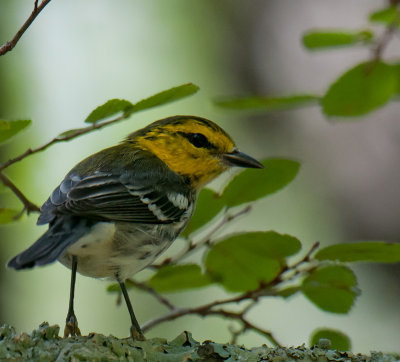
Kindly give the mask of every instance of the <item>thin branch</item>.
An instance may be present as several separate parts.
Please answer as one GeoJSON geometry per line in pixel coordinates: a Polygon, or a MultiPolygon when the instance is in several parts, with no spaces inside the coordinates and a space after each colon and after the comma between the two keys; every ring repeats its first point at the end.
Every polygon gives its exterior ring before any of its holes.
{"type": "Polygon", "coordinates": [[[265,330],[253,324],[246,319],[242,317],[241,321],[244,325],[245,328],[244,331],[250,329],[264,336],[265,337],[272,343],[276,346],[280,347],[282,346],[273,335],[272,332],[265,330]]]}
{"type": "Polygon", "coordinates": [[[169,310],[175,310],[178,308],[177,307],[173,305],[170,301],[154,290],[154,289],[147,285],[143,283],[138,282],[131,279],[128,282],[133,284],[137,288],[147,292],[154,297],[162,304],[166,306],[169,310]]]}
{"type": "Polygon", "coordinates": [[[68,141],[90,132],[94,130],[97,130],[109,125],[117,122],[128,117],[124,114],[120,116],[108,121],[96,123],[84,128],[78,129],[75,132],[69,133],[63,136],[58,136],[53,139],[45,144],[39,147],[32,149],[28,149],[23,153],[16,157],[7,161],[0,165],[0,171],[1,171],[13,164],[18,162],[31,155],[45,150],[51,146],[57,143],[68,141]]]}
{"type": "Polygon", "coordinates": [[[35,0],[34,7],[34,8],[31,14],[22,26],[17,32],[13,38],[5,43],[0,47],[0,56],[1,56],[12,50],[15,47],[22,36],[29,27],[40,13],[48,4],[52,0],[43,0],[38,6],[38,0],[35,0]]]}
{"type": "Polygon", "coordinates": [[[145,323],[142,327],[143,331],[146,331],[163,322],[176,319],[185,315],[191,314],[208,315],[214,307],[234,303],[239,303],[243,301],[250,300],[257,300],[262,294],[263,296],[270,295],[275,295],[272,291],[263,290],[265,288],[261,287],[258,289],[235,296],[230,298],[219,300],[214,301],[197,307],[187,308],[176,308],[172,310],[164,315],[156,318],[145,323]]]}
{"type": "Polygon", "coordinates": [[[299,267],[300,265],[310,261],[312,255],[320,245],[320,242],[318,241],[314,243],[310,249],[303,258],[289,267],[291,269],[295,269],[299,267]]]}
{"type": "MultiPolygon", "coordinates": [[[[250,309],[254,307],[260,297],[269,296],[274,296],[279,295],[279,291],[278,287],[282,284],[287,282],[302,273],[311,271],[315,266],[302,270],[298,268],[303,264],[310,262],[312,253],[319,247],[319,242],[315,242],[305,256],[295,263],[283,269],[275,279],[267,283],[260,283],[259,288],[232,297],[211,302],[196,307],[188,308],[180,308],[172,306],[169,312],[161,316],[148,321],[141,326],[144,332],[164,322],[174,320],[183,316],[190,315],[198,315],[202,316],[219,315],[233,319],[240,320],[243,325],[242,331],[249,329],[263,335],[276,345],[280,345],[270,332],[262,329],[254,325],[245,318],[250,309]],[[241,312],[233,312],[222,309],[215,309],[215,307],[231,304],[237,304],[246,301],[251,301],[248,305],[243,308],[241,312]],[[287,272],[292,272],[291,274],[285,277],[287,272]]],[[[237,339],[237,334],[241,332],[231,331],[233,339],[237,339]]],[[[155,296],[158,298],[161,296],[155,296]]]]}
{"type": "MultiPolygon", "coordinates": [[[[383,34],[379,40],[378,40],[374,49],[373,50],[373,60],[377,61],[377,60],[381,59],[384,50],[391,39],[397,30],[400,23],[400,8],[398,8],[396,12],[396,14],[391,24],[387,26],[383,34]]],[[[398,6],[398,1],[397,4],[398,6]]]]}
{"type": "Polygon", "coordinates": [[[25,158],[31,155],[45,150],[51,146],[56,143],[68,141],[97,129],[99,129],[119,121],[128,117],[124,114],[120,116],[108,121],[99,123],[95,123],[87,127],[79,129],[74,132],[61,136],[56,137],[50,141],[43,145],[34,149],[29,149],[20,155],[1,164],[0,163],[0,181],[14,193],[19,199],[23,204],[26,211],[27,209],[28,215],[31,212],[40,212],[40,208],[36,205],[27,199],[24,195],[10,179],[1,173],[1,171],[13,164],[20,161],[25,158]]]}
{"type": "Polygon", "coordinates": [[[197,307],[193,308],[183,308],[177,309],[163,316],[163,319],[159,318],[159,322],[154,324],[154,320],[146,323],[142,325],[142,329],[144,332],[148,330],[158,324],[163,322],[175,319],[184,315],[198,315],[203,317],[213,315],[221,316],[223,317],[240,321],[244,325],[243,331],[250,329],[264,336],[272,343],[277,346],[280,346],[280,344],[272,334],[271,332],[260,328],[256,326],[247,320],[242,313],[233,312],[222,309],[214,310],[205,310],[201,307],[197,307]]]}
{"type": "Polygon", "coordinates": [[[233,214],[226,212],[223,217],[217,225],[206,234],[203,238],[196,242],[189,240],[186,246],[178,253],[173,257],[168,257],[158,264],[153,264],[152,267],[157,269],[161,267],[166,265],[175,264],[188,256],[196,250],[205,245],[210,244],[214,235],[229,223],[241,216],[251,211],[252,205],[248,205],[237,212],[233,214]]]}
{"type": "Polygon", "coordinates": [[[321,242],[315,242],[310,249],[305,255],[305,256],[295,263],[284,268],[274,281],[271,283],[276,286],[282,283],[286,283],[292,280],[296,277],[302,274],[308,273],[315,269],[315,265],[312,265],[305,269],[301,269],[300,266],[311,261],[311,256],[316,250],[319,246],[321,242]]]}
{"type": "Polygon", "coordinates": [[[2,173],[0,171],[0,180],[6,187],[10,188],[13,193],[17,196],[19,200],[23,203],[24,207],[28,214],[31,212],[40,212],[40,208],[36,205],[27,199],[25,196],[9,178],[2,173]]]}
{"type": "Polygon", "coordinates": [[[228,327],[230,332],[232,335],[232,337],[230,341],[231,344],[237,344],[238,338],[241,334],[245,332],[246,328],[243,324],[242,326],[239,330],[235,330],[233,326],[228,327]]]}

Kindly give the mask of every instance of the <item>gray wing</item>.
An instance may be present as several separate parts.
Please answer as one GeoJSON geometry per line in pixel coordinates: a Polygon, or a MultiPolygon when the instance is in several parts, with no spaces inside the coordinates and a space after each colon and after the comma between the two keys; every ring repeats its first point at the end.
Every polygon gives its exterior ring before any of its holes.
{"type": "Polygon", "coordinates": [[[54,191],[41,209],[41,214],[38,220],[39,225],[52,222],[58,215],[73,215],[82,216],[97,220],[131,222],[153,224],[170,223],[179,220],[188,208],[191,196],[184,190],[178,191],[173,188],[169,188],[164,185],[136,182],[130,174],[118,175],[108,172],[95,171],[92,175],[82,176],[72,173],[68,174],[59,186],[54,191]]]}

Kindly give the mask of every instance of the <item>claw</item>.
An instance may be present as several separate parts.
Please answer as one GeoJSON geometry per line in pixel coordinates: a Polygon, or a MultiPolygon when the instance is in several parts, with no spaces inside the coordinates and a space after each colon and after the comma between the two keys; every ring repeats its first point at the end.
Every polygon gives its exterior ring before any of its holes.
{"type": "Polygon", "coordinates": [[[132,339],[138,341],[144,341],[146,340],[142,332],[137,330],[134,326],[131,326],[130,331],[132,339]]]}
{"type": "Polygon", "coordinates": [[[81,334],[80,330],[78,326],[78,322],[76,317],[73,313],[72,315],[67,316],[66,323],[64,331],[64,338],[67,338],[69,335],[74,336],[81,336],[81,334]]]}

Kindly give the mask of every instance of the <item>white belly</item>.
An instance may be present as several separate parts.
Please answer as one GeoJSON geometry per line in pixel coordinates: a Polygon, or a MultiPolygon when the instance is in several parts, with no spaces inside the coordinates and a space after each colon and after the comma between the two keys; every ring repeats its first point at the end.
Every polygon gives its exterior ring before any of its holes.
{"type": "Polygon", "coordinates": [[[154,261],[157,256],[163,251],[170,246],[178,234],[183,225],[174,225],[170,224],[160,225],[154,225],[123,223],[99,222],[93,226],[89,232],[66,250],[58,260],[70,269],[73,255],[78,257],[78,272],[84,275],[97,278],[117,278],[122,281],[130,277],[141,270],[154,261]]]}

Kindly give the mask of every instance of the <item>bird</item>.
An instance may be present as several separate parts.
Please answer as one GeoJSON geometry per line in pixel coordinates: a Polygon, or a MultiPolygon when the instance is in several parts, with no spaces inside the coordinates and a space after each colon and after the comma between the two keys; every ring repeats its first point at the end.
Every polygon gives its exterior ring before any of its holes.
{"type": "Polygon", "coordinates": [[[41,266],[58,261],[71,270],[69,305],[63,337],[81,335],[74,309],[76,272],[89,277],[116,280],[119,284],[128,309],[131,321],[130,333],[133,340],[145,340],[144,335],[136,318],[126,287],[126,280],[150,264],[171,245],[188,223],[194,211],[197,197],[202,187],[232,167],[263,168],[261,163],[239,150],[230,136],[214,122],[198,116],[177,115],[158,120],[130,134],[118,145],[104,149],[84,159],[71,170],[42,206],[37,224],[42,225],[48,224],[48,229],[36,242],[8,262],[8,267],[18,270],[41,266]]]}

